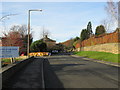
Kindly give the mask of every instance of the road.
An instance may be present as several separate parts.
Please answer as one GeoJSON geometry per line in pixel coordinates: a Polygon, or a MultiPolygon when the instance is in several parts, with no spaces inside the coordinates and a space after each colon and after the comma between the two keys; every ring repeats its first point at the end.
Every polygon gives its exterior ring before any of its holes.
{"type": "Polygon", "coordinates": [[[61,55],[59,56],[53,56],[48,58],[51,66],[50,65],[51,69],[54,73],[52,76],[52,74],[50,75],[46,73],[46,81],[47,79],[49,83],[46,82],[46,87],[50,88],[54,88],[56,86],[52,85],[50,87],[50,84],[52,84],[54,79],[53,78],[53,81],[51,77],[55,76],[57,81],[60,83],[58,84],[62,86],[60,87],[69,88],[118,88],[118,68],[116,67],[111,66],[90,61],[85,59],[81,57],[72,57],[68,55],[61,55]]]}
{"type": "MultiPolygon", "coordinates": [[[[85,59],[81,57],[73,57],[69,55],[58,55],[54,56],[46,57],[46,59],[42,59],[38,57],[34,59],[34,61],[28,65],[23,69],[14,75],[7,83],[2,86],[5,88],[36,88],[39,90],[39,88],[41,88],[43,84],[44,83],[45,88],[112,88],[111,90],[114,90],[113,88],[118,88],[118,68],[116,67],[111,66],[95,62],[90,61],[85,59]],[[43,81],[42,83],[41,73],[42,75],[41,67],[42,69],[42,64],[43,62],[44,74],[44,82],[43,81]]],[[[111,89],[107,89],[109,90],[111,89]]],[[[116,90],[118,89],[115,89],[116,90]]]]}

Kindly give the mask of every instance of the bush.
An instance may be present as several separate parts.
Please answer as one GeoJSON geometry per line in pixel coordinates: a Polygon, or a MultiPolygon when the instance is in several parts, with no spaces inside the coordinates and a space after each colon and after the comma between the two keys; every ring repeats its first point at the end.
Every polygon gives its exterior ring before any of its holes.
{"type": "Polygon", "coordinates": [[[47,50],[47,47],[46,42],[45,44],[42,40],[38,40],[34,42],[33,42],[30,47],[30,51],[33,52],[42,52],[47,50]]]}

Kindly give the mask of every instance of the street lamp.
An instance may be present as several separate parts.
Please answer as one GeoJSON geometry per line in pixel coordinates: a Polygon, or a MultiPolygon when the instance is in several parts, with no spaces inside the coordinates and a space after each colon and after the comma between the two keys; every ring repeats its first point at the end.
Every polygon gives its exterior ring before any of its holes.
{"type": "Polygon", "coordinates": [[[27,54],[29,58],[29,53],[30,49],[29,44],[30,46],[30,12],[33,11],[42,11],[42,9],[32,9],[34,10],[29,10],[28,13],[28,40],[27,53],[27,54]]]}

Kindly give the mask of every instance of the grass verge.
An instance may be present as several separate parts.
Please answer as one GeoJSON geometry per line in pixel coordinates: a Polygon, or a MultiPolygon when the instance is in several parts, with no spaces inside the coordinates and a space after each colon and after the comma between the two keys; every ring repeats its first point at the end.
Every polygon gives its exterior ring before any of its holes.
{"type": "MultiPolygon", "coordinates": [[[[23,60],[27,58],[27,56],[22,56],[14,58],[15,61],[19,61],[23,60]]],[[[10,63],[11,62],[11,58],[3,58],[2,61],[4,61],[6,63],[10,63]]]]}
{"type": "Polygon", "coordinates": [[[120,61],[118,57],[119,55],[120,57],[120,54],[115,54],[104,52],[90,51],[81,51],[79,52],[74,52],[75,55],[81,56],[94,59],[106,61],[110,62],[119,63],[120,63],[120,61]]]}

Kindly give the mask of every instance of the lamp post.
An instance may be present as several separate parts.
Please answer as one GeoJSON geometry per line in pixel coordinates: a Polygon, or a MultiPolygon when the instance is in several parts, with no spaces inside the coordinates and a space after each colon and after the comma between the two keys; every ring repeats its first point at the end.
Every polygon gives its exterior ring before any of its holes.
{"type": "Polygon", "coordinates": [[[27,50],[27,54],[29,58],[30,47],[29,44],[30,46],[30,12],[33,11],[42,11],[42,9],[32,9],[34,10],[29,10],[28,13],[28,41],[27,50]]]}

